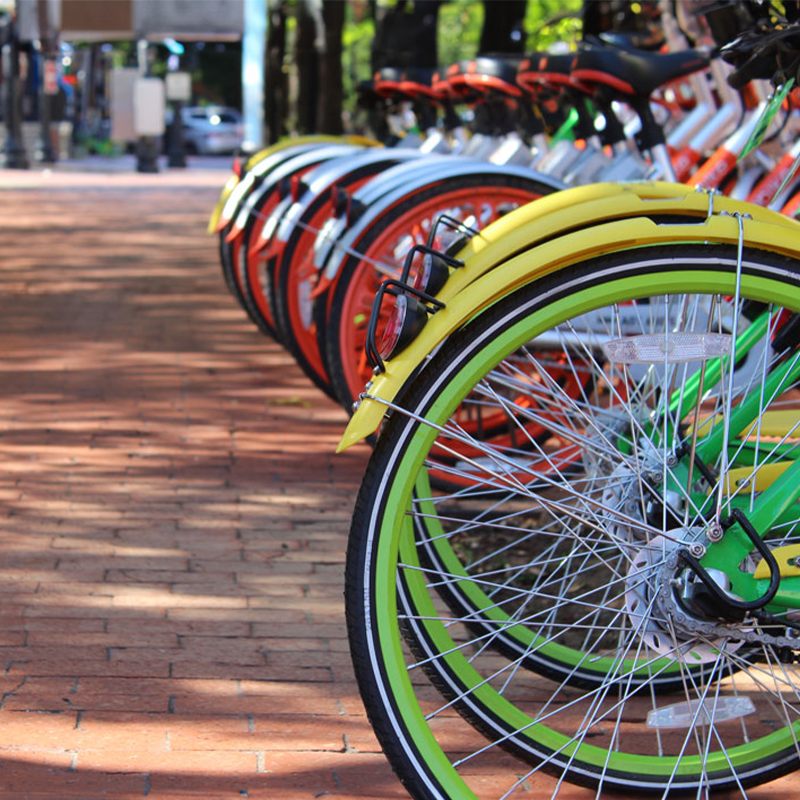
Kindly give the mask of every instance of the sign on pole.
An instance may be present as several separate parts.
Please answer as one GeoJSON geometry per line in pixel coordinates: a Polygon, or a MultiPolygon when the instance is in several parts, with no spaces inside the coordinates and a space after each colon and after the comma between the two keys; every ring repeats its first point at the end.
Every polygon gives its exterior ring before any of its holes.
{"type": "Polygon", "coordinates": [[[165,129],[165,103],[164,82],[159,78],[145,78],[139,77],[134,84],[134,100],[133,104],[134,116],[134,128],[138,136],[158,136],[163,134],[165,129]]]}
{"type": "Polygon", "coordinates": [[[53,96],[58,94],[58,70],[56,62],[51,59],[45,59],[43,66],[43,86],[45,95],[53,96]]]}
{"type": "Polygon", "coordinates": [[[190,102],[191,98],[191,75],[187,72],[168,72],[165,79],[166,89],[166,99],[174,101],[190,102]]]}
{"type": "Polygon", "coordinates": [[[112,128],[111,133],[111,138],[116,141],[130,142],[137,138],[137,134],[134,125],[134,112],[133,108],[134,86],[135,82],[138,77],[138,68],[114,68],[111,73],[110,92],[110,104],[112,128]]]}

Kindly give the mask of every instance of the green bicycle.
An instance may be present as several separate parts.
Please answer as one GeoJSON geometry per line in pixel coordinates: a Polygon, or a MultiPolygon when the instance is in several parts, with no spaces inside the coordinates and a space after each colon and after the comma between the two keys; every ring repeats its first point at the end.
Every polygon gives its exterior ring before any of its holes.
{"type": "MultiPolygon", "coordinates": [[[[797,768],[798,703],[795,654],[800,647],[797,538],[800,454],[800,361],[795,316],[800,310],[800,261],[784,254],[800,244],[795,224],[753,209],[753,220],[716,212],[701,220],[693,218],[703,198],[673,188],[669,218],[650,198],[651,217],[625,217],[503,253],[495,263],[484,253],[503,250],[503,231],[480,244],[483,265],[470,283],[464,272],[452,274],[464,286],[369,387],[344,439],[346,445],[370,426],[376,410],[389,413],[356,505],[347,573],[348,614],[354,663],[371,720],[393,765],[414,797],[423,798],[507,797],[530,786],[540,768],[572,782],[618,790],[658,792],[740,789],[797,768]],[[468,433],[453,414],[462,403],[479,404],[485,413],[504,411],[517,439],[485,440],[468,433]],[[453,471],[455,490],[431,489],[430,469],[453,471]],[[581,391],[563,391],[565,369],[581,391]],[[534,422],[549,435],[527,436],[534,422]]],[[[523,227],[532,205],[506,217],[505,226],[523,227]]],[[[609,188],[604,220],[617,190],[609,188]]]]}

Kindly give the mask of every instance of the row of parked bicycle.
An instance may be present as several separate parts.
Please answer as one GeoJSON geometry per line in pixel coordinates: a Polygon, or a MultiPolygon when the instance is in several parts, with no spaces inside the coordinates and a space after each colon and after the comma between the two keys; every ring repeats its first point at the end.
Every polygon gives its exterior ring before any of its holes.
{"type": "MultiPolygon", "coordinates": [[[[800,227],[793,217],[797,120],[790,93],[800,62],[800,13],[736,2],[713,5],[742,33],[723,48],[640,53],[627,36],[587,45],[568,58],[539,53],[517,64],[486,57],[459,64],[426,83],[417,75],[379,74],[373,88],[395,123],[430,129],[415,148],[339,139],[296,140],[260,153],[232,178],[212,219],[228,284],[257,325],[287,346],[315,383],[353,412],[339,449],[379,433],[355,506],[346,571],[347,620],[355,671],[370,720],[395,771],[415,800],[499,800],[542,791],[539,770],[557,776],[547,791],[555,797],[564,781],[591,787],[596,795],[738,793],[796,769],[800,760],[800,227]],[[454,106],[474,106],[476,130],[467,138],[454,106]],[[753,147],[757,128],[773,141],[753,147]]],[[[662,20],[671,45],[680,38],[665,10],[662,20]]]]}
{"type": "MultiPolygon", "coordinates": [[[[747,168],[736,169],[736,161],[765,104],[746,109],[736,92],[712,92],[711,73],[697,70],[708,64],[709,56],[694,49],[665,55],[595,47],[576,56],[548,55],[524,60],[519,67],[499,59],[481,58],[451,67],[446,77],[421,84],[419,74],[401,79],[390,69],[375,77],[374,91],[391,101],[415,102],[420,120],[435,107],[444,108],[443,120],[452,118],[444,93],[475,106],[482,123],[467,142],[460,157],[430,151],[431,146],[458,145],[464,137],[441,128],[429,133],[419,147],[384,147],[352,138],[329,140],[322,136],[292,140],[251,160],[212,222],[220,237],[220,253],[227,283],[257,326],[283,343],[318,387],[350,409],[371,371],[364,349],[372,300],[380,280],[397,276],[410,250],[417,244],[440,246],[455,236],[442,228],[432,233],[435,216],[442,212],[478,230],[517,206],[571,184],[659,175],[667,177],[683,176],[716,143],[711,155],[686,183],[714,189],[724,184],[726,193],[765,205],[772,201],[800,148],[789,146],[785,155],[770,162],[760,149],[750,155],[747,168]],[[537,147],[510,129],[509,101],[514,99],[518,116],[541,121],[548,113],[534,114],[529,100],[542,110],[555,100],[559,109],[570,108],[568,124],[579,132],[590,123],[587,93],[592,92],[592,109],[603,108],[604,131],[566,139],[563,123],[549,148],[537,147]],[[650,110],[651,95],[687,73],[692,80],[694,107],[671,125],[667,135],[650,110]],[[616,103],[623,98],[637,111],[625,126],[619,123],[616,103]],[[654,158],[650,162],[632,142],[635,128],[640,127],[639,144],[654,158]],[[497,129],[488,133],[487,118],[497,129]]],[[[794,210],[793,182],[770,205],[794,210]]],[[[792,114],[783,114],[786,135],[794,131],[797,121],[792,114]]],[[[723,65],[715,60],[715,73],[723,73],[723,65]]],[[[411,145],[412,134],[400,142],[411,145]]]]}

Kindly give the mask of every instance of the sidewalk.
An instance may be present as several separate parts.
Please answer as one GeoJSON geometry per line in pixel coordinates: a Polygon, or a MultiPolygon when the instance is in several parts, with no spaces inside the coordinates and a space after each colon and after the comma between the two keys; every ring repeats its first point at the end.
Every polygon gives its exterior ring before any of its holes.
{"type": "MultiPolygon", "coordinates": [[[[150,176],[119,170],[79,172],[60,166],[50,172],[0,173],[0,663],[0,797],[18,800],[97,800],[105,798],[308,800],[312,798],[398,800],[408,797],[379,750],[360,703],[349,660],[342,604],[344,550],[352,505],[368,454],[366,445],[333,455],[346,415],[311,385],[284,350],[257,332],[223,287],[214,240],[203,229],[228,172],[200,165],[150,176]]],[[[750,800],[794,798],[795,774],[748,794],[750,800]]],[[[556,781],[536,773],[519,797],[550,798],[556,781]]],[[[594,792],[564,785],[558,800],[591,800],[594,792]]]]}
{"type": "Polygon", "coordinates": [[[203,185],[211,187],[221,187],[229,177],[233,156],[187,156],[187,168],[168,168],[166,155],[158,158],[159,173],[140,173],[136,171],[136,159],[134,155],[111,156],[90,155],[83,158],[57,162],[52,165],[35,164],[28,170],[14,170],[0,169],[0,189],[23,188],[64,188],[74,190],[86,188],[121,188],[125,186],[154,187],[180,186],[185,187],[203,185]]]}
{"type": "Polygon", "coordinates": [[[0,172],[0,538],[0,693],[0,796],[12,798],[222,798],[405,797],[372,736],[352,680],[342,608],[343,559],[349,515],[368,449],[332,455],[346,415],[311,386],[284,350],[257,333],[226,292],[218,269],[215,241],[204,234],[204,225],[228,173],[198,169],[157,175],[0,172]]]}

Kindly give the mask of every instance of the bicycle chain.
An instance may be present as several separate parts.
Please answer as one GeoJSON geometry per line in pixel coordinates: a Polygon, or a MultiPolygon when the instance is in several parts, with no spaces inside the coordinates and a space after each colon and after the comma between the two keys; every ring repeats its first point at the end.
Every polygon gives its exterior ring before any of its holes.
{"type": "MultiPolygon", "coordinates": [[[[711,638],[719,638],[734,639],[748,643],[770,644],[780,648],[788,648],[800,651],[800,638],[785,636],[777,636],[753,630],[742,630],[741,628],[701,621],[689,615],[678,604],[674,597],[671,577],[679,565],[679,553],[673,552],[666,558],[665,565],[658,578],[659,588],[659,604],[667,616],[673,618],[682,629],[711,638]]],[[[758,624],[756,619],[753,624],[758,624]]]]}

